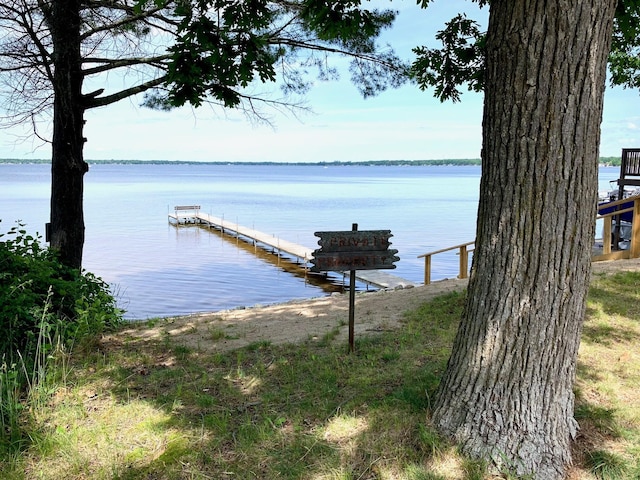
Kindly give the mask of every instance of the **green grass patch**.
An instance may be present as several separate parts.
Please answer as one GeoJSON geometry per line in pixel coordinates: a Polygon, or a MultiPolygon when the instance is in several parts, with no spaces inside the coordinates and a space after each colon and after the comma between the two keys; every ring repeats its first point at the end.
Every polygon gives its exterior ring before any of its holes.
{"type": "MultiPolygon", "coordinates": [[[[0,478],[15,479],[209,479],[301,479],[320,480],[357,479],[455,479],[476,480],[492,478],[485,463],[465,458],[430,426],[427,416],[441,375],[445,367],[464,302],[464,295],[454,293],[439,298],[407,314],[402,329],[357,338],[355,354],[347,354],[344,343],[336,341],[337,332],[297,345],[275,345],[260,341],[232,352],[208,354],[182,346],[167,337],[153,343],[75,354],[66,380],[33,413],[29,429],[34,440],[20,454],[1,457],[0,478]]],[[[637,352],[640,316],[633,306],[619,307],[618,302],[640,302],[637,273],[594,279],[576,386],[576,417],[581,427],[575,449],[576,463],[572,479],[610,478],[638,479],[640,444],[640,359],[637,352]]]]}
{"type": "Polygon", "coordinates": [[[604,480],[615,480],[627,478],[627,460],[621,456],[602,450],[595,450],[587,453],[586,458],[586,468],[598,478],[604,480]]]}

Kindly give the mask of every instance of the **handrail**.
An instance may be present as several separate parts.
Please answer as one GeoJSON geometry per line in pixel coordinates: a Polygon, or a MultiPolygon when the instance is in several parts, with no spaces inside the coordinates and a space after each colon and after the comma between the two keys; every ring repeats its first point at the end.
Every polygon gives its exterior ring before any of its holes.
{"type": "Polygon", "coordinates": [[[474,245],[475,241],[471,241],[466,243],[430,252],[417,256],[417,258],[425,258],[424,279],[424,284],[426,285],[431,283],[431,258],[433,255],[457,249],[460,249],[459,253],[460,257],[459,262],[459,278],[463,279],[468,277],[468,253],[474,249],[469,250],[466,248],[470,245],[474,245]]]}
{"type": "Polygon", "coordinates": [[[630,207],[620,210],[615,210],[615,211],[603,214],[599,214],[596,218],[596,220],[603,219],[607,217],[611,217],[619,215],[623,213],[632,212],[634,209],[634,207],[630,207]]]}
{"type": "MultiPolygon", "coordinates": [[[[603,238],[603,250],[602,254],[593,256],[591,260],[596,261],[636,258],[640,257],[640,195],[637,195],[598,206],[596,219],[604,219],[603,238]],[[611,252],[611,242],[606,239],[611,239],[613,217],[629,212],[633,212],[632,221],[632,227],[630,249],[611,252]],[[619,206],[630,202],[633,202],[633,206],[619,210],[612,211],[604,214],[600,214],[600,210],[619,206]]],[[[475,241],[469,242],[438,250],[419,255],[416,258],[425,258],[424,279],[424,285],[431,283],[431,266],[432,256],[437,254],[459,249],[460,260],[459,263],[460,269],[458,278],[464,279],[468,277],[468,254],[474,249],[467,249],[468,246],[475,244],[475,241]]]]}
{"type": "Polygon", "coordinates": [[[611,202],[604,203],[600,205],[598,205],[598,211],[601,209],[608,208],[624,204],[634,200],[640,198],[640,194],[635,196],[630,196],[626,198],[618,200],[611,202]]]}
{"type": "MultiPolygon", "coordinates": [[[[637,195],[601,205],[598,205],[597,211],[596,220],[604,220],[602,248],[602,254],[593,256],[592,261],[597,262],[604,260],[616,260],[626,258],[636,258],[640,257],[640,195],[637,195]],[[607,240],[611,238],[613,218],[626,212],[633,212],[631,224],[631,244],[628,250],[611,251],[611,242],[607,240]],[[602,214],[600,214],[600,210],[619,206],[630,202],[633,202],[633,206],[602,214]]],[[[459,249],[460,261],[460,272],[457,278],[468,278],[469,253],[474,249],[468,249],[467,246],[475,244],[475,241],[436,250],[420,255],[416,258],[424,258],[424,284],[427,285],[431,283],[431,256],[457,249],[459,249]]]]}

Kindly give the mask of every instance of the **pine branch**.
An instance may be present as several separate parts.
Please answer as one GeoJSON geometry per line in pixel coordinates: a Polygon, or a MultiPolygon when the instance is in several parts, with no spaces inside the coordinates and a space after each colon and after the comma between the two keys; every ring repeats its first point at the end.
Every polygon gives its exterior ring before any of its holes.
{"type": "Polygon", "coordinates": [[[109,105],[117,102],[121,100],[138,94],[159,86],[166,81],[166,76],[162,76],[133,87],[128,88],[114,94],[108,95],[104,97],[94,97],[90,95],[84,95],[85,103],[85,108],[89,109],[109,105]]]}

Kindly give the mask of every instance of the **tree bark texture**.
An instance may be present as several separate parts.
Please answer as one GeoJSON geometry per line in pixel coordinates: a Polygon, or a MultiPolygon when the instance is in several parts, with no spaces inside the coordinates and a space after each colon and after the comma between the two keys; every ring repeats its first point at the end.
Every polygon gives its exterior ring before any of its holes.
{"type": "Polygon", "coordinates": [[[575,370],[589,280],[597,198],[597,170],[605,76],[616,0],[491,0],[488,26],[481,184],[476,243],[466,306],[451,356],[434,404],[433,421],[441,431],[455,438],[470,456],[489,458],[500,468],[546,480],[562,478],[571,460],[570,443],[578,428],[573,416],[575,370]]]}
{"type": "Polygon", "coordinates": [[[51,231],[50,244],[59,254],[62,262],[74,268],[81,268],[85,230],[83,212],[83,178],[89,167],[83,159],[84,140],[83,135],[84,122],[83,117],[84,110],[82,92],[83,75],[81,68],[80,31],[81,21],[80,14],[81,0],[57,0],[51,3],[51,9],[46,16],[53,40],[54,86],[54,107],[52,153],[51,231]]]}

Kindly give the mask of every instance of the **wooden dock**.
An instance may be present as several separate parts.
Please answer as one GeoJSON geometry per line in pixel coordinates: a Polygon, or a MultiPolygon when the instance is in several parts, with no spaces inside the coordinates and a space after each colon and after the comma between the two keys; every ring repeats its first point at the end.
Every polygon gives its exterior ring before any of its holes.
{"type": "MultiPolygon", "coordinates": [[[[174,212],[168,214],[169,222],[180,225],[197,224],[206,226],[234,236],[247,242],[265,249],[271,249],[279,255],[285,254],[300,263],[309,264],[313,256],[313,249],[246,227],[230,221],[201,212],[199,205],[175,207],[174,212]]],[[[413,282],[380,270],[356,271],[356,279],[366,284],[379,288],[400,288],[416,286],[413,282]]],[[[338,272],[344,274],[348,277],[348,272],[338,272]]]]}

